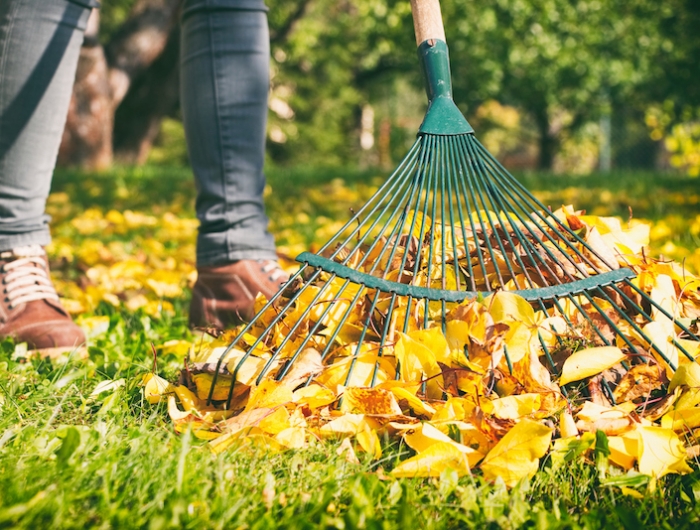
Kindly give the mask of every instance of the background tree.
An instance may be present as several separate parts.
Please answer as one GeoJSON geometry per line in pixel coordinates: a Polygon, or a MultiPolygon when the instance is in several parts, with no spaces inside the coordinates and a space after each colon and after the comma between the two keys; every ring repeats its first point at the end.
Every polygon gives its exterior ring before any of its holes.
{"type": "MultiPolygon", "coordinates": [[[[537,144],[539,168],[551,169],[556,154],[584,128],[611,111],[617,131],[636,130],[625,143],[651,144],[643,118],[649,107],[671,101],[672,106],[699,106],[700,8],[691,0],[671,0],[667,2],[608,0],[486,0],[482,2],[443,1],[442,6],[451,53],[456,102],[469,118],[479,120],[481,105],[496,100],[522,117],[519,141],[537,144]]],[[[268,154],[274,163],[390,164],[413,138],[426,106],[416,57],[409,0],[268,0],[272,58],[268,154]]],[[[99,167],[109,164],[113,158],[132,163],[145,163],[165,117],[178,119],[178,0],[112,0],[104,2],[99,25],[93,20],[83,48],[74,97],[60,158],[62,163],[99,167]]]]}

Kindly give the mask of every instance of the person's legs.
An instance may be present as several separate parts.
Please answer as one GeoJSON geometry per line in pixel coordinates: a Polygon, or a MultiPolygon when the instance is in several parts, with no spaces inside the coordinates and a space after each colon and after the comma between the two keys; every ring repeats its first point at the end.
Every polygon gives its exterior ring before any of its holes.
{"type": "Polygon", "coordinates": [[[3,0],[0,4],[0,251],[31,244],[46,245],[50,240],[48,225],[49,218],[44,210],[69,105],[84,30],[90,11],[85,2],[72,2],[65,0],[3,0]]]}
{"type": "Polygon", "coordinates": [[[198,190],[196,207],[200,225],[197,247],[198,280],[194,287],[189,323],[220,328],[252,317],[253,300],[260,291],[269,299],[287,278],[277,265],[274,240],[267,230],[268,220],[264,212],[263,195],[265,184],[263,169],[265,146],[269,81],[269,39],[266,10],[262,0],[186,0],[183,7],[181,59],[181,102],[189,154],[198,190]]]}
{"type": "Polygon", "coordinates": [[[265,147],[269,77],[269,37],[265,7],[262,1],[255,2],[198,0],[185,2],[182,21],[181,102],[189,154],[198,189],[196,208],[200,224],[197,248],[197,262],[199,266],[209,266],[245,259],[276,259],[274,240],[267,230],[268,220],[265,215],[262,196],[265,184],[263,169],[265,147]],[[256,4],[259,9],[248,9],[256,4]]]}
{"type": "Polygon", "coordinates": [[[45,254],[41,246],[49,243],[48,218],[44,210],[67,113],[84,29],[90,12],[89,0],[1,0],[0,5],[0,274],[4,290],[0,301],[0,336],[11,335],[37,349],[73,347],[85,341],[82,331],[74,325],[60,304],[49,278],[45,254]]]}

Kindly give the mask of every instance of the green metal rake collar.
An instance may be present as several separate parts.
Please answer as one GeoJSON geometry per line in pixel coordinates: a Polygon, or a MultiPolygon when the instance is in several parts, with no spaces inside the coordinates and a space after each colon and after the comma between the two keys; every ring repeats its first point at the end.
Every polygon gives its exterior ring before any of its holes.
{"type": "Polygon", "coordinates": [[[473,133],[474,131],[454,102],[452,94],[452,87],[448,48],[446,42],[436,39],[430,39],[420,44],[418,48],[419,60],[424,77],[429,104],[424,120],[419,130],[418,135],[459,135],[473,133]]]}

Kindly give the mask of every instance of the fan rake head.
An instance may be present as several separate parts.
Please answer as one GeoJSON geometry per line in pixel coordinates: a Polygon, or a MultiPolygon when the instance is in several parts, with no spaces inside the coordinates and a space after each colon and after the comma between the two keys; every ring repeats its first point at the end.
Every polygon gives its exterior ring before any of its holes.
{"type": "MultiPolygon", "coordinates": [[[[399,335],[438,327],[445,334],[463,302],[475,299],[488,304],[495,292],[509,291],[525,299],[532,308],[531,326],[538,326],[539,347],[553,373],[558,372],[557,352],[579,346],[618,346],[635,362],[659,363],[669,372],[675,370],[682,357],[694,362],[699,339],[691,319],[684,316],[678,275],[671,266],[662,275],[646,272],[659,265],[643,257],[641,247],[620,225],[598,223],[567,207],[551,212],[501,166],[479,141],[452,100],[446,43],[433,39],[418,46],[430,104],[416,140],[403,161],[367,203],[316,254],[303,253],[297,258],[302,264],[283,289],[259,308],[255,318],[241,330],[218,360],[208,398],[235,408],[236,385],[243,371],[254,371],[258,384],[264,377],[291,378],[307,384],[329,366],[335,367],[333,375],[318,379],[323,384],[370,386],[399,377],[402,368],[395,347],[399,335]],[[214,396],[214,388],[223,378],[230,383],[228,396],[214,396]]],[[[451,339],[451,346],[461,348],[467,361],[475,341],[451,339]]],[[[502,358],[512,371],[511,353],[505,345],[502,358]]]]}

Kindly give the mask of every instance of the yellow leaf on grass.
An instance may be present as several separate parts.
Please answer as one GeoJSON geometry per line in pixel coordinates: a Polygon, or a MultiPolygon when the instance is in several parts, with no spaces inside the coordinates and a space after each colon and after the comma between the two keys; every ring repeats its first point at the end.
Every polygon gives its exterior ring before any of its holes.
{"type": "Polygon", "coordinates": [[[166,394],[173,392],[174,390],[173,386],[165,379],[153,373],[148,373],[143,376],[142,382],[144,385],[144,397],[152,404],[159,403],[162,397],[166,394]]]}
{"type": "Polygon", "coordinates": [[[320,353],[313,348],[305,348],[293,362],[291,369],[285,374],[281,381],[288,387],[293,390],[312,377],[319,374],[323,369],[323,365],[320,353]]]}
{"type": "Polygon", "coordinates": [[[282,406],[278,406],[273,412],[262,419],[257,425],[263,432],[267,434],[276,435],[288,428],[291,427],[290,420],[290,415],[286,408],[282,406]]]}
{"type": "Polygon", "coordinates": [[[559,418],[560,420],[560,431],[562,439],[578,436],[579,432],[576,426],[576,424],[572,415],[568,410],[569,409],[564,409],[561,413],[559,418]]]}
{"type": "Polygon", "coordinates": [[[403,438],[409,446],[417,452],[422,453],[432,446],[438,443],[445,443],[454,445],[458,450],[467,456],[469,466],[472,467],[478,463],[484,456],[481,452],[455,441],[434,426],[428,423],[423,423],[406,430],[403,433],[403,438]]]}
{"type": "Polygon", "coordinates": [[[171,340],[164,343],[158,347],[158,351],[159,355],[165,355],[172,354],[180,358],[184,358],[192,348],[192,343],[188,341],[184,340],[179,340],[171,340]]]}
{"type": "Polygon", "coordinates": [[[684,446],[676,433],[672,430],[659,427],[639,427],[638,431],[641,443],[641,454],[639,458],[639,472],[655,477],[660,477],[670,473],[677,473],[681,474],[693,472],[691,467],[686,463],[687,456],[684,446]]]}
{"type": "Polygon", "coordinates": [[[150,273],[148,278],[146,279],[145,284],[148,287],[160,298],[176,298],[182,295],[182,289],[181,284],[183,279],[181,274],[177,271],[161,270],[157,270],[150,273]]]}
{"type": "Polygon", "coordinates": [[[625,470],[631,470],[635,462],[639,457],[639,444],[637,432],[633,432],[618,436],[608,436],[609,460],[625,470]]]}
{"type": "Polygon", "coordinates": [[[590,348],[576,352],[566,359],[563,366],[559,384],[564,385],[570,382],[580,380],[600,373],[625,359],[626,356],[620,348],[609,346],[590,348]]]}
{"type": "Polygon", "coordinates": [[[470,469],[468,456],[453,444],[445,442],[437,442],[429,447],[424,451],[405,461],[392,470],[391,474],[396,477],[438,477],[446,469],[451,469],[457,472],[460,477],[470,473],[470,469]]]}
{"type": "Polygon", "coordinates": [[[513,375],[517,380],[518,384],[523,386],[527,392],[536,393],[541,394],[542,401],[540,406],[544,410],[557,410],[566,403],[566,399],[562,395],[561,390],[558,384],[552,382],[550,372],[540,361],[538,355],[535,351],[531,350],[529,354],[525,356],[518,362],[513,364],[513,375]]]}
{"type": "Polygon", "coordinates": [[[338,435],[353,435],[363,431],[367,424],[363,414],[345,414],[337,418],[322,426],[318,431],[323,435],[329,436],[338,435]]]}
{"type": "Polygon", "coordinates": [[[109,330],[110,324],[110,318],[107,316],[95,316],[93,317],[85,317],[80,319],[78,323],[85,333],[86,336],[89,340],[105,333],[109,330]]]}
{"type": "MultiPolygon", "coordinates": [[[[629,411],[624,409],[625,404],[612,408],[596,404],[590,401],[586,401],[581,409],[577,414],[578,421],[576,425],[580,431],[595,432],[599,430],[610,436],[623,434],[633,429],[636,424],[635,420],[630,416],[629,411]]],[[[629,404],[634,408],[634,403],[629,404]]]]}
{"type": "Polygon", "coordinates": [[[621,486],[620,489],[623,494],[627,496],[630,496],[636,499],[644,499],[645,495],[640,492],[634,489],[629,487],[621,486]]]}
{"type": "Polygon", "coordinates": [[[373,458],[377,459],[381,458],[382,452],[380,440],[375,430],[373,430],[368,427],[356,434],[356,439],[364,451],[373,456],[373,458]]]}
{"type": "Polygon", "coordinates": [[[197,397],[195,393],[190,390],[184,386],[180,385],[173,388],[181,404],[185,411],[198,410],[202,409],[204,406],[204,402],[197,397]]]}
{"type": "Polygon", "coordinates": [[[306,429],[299,427],[289,427],[282,430],[274,437],[275,441],[288,448],[293,449],[300,449],[306,447],[306,429]]]}
{"type": "Polygon", "coordinates": [[[492,480],[500,477],[509,488],[515,486],[522,478],[534,476],[538,468],[539,460],[548,450],[554,430],[536,421],[523,419],[512,428],[496,445],[486,456],[482,462],[481,467],[485,477],[492,480]]]}

